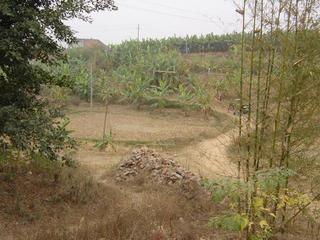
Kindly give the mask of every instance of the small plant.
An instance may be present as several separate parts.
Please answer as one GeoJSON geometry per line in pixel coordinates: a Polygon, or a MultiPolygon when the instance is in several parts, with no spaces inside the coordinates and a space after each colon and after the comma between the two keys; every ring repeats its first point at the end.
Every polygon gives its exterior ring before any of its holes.
{"type": "Polygon", "coordinates": [[[210,105],[212,100],[210,94],[207,93],[201,86],[197,85],[194,88],[194,92],[195,96],[196,104],[199,108],[204,114],[207,119],[208,116],[212,109],[210,105]]]}
{"type": "Polygon", "coordinates": [[[249,221],[248,216],[244,215],[236,214],[227,214],[225,215],[211,218],[209,224],[214,227],[217,228],[219,228],[230,231],[234,231],[243,232],[249,225],[249,221]]]}
{"type": "Polygon", "coordinates": [[[278,211],[282,211],[290,209],[294,212],[296,212],[308,205],[311,201],[307,195],[290,188],[284,188],[286,184],[287,178],[296,175],[294,171],[284,168],[276,168],[257,172],[255,177],[247,182],[231,178],[224,178],[212,180],[204,180],[203,184],[211,193],[212,199],[215,203],[228,204],[228,210],[219,215],[214,217],[209,220],[210,225],[214,227],[229,231],[235,231],[242,233],[247,227],[249,230],[256,229],[250,235],[252,239],[269,239],[272,235],[274,230],[273,223],[276,216],[273,211],[269,206],[277,203],[278,211]],[[249,210],[246,209],[246,196],[253,196],[250,201],[251,205],[249,210]],[[278,187],[283,188],[283,191],[278,192],[278,187]]]}
{"type": "Polygon", "coordinates": [[[152,107],[158,108],[163,109],[161,108],[165,108],[167,102],[165,98],[170,92],[170,84],[165,80],[160,80],[159,82],[159,86],[151,86],[151,94],[156,97],[155,101],[152,105],[152,107]]]}
{"type": "Polygon", "coordinates": [[[180,84],[176,90],[178,93],[178,97],[181,101],[186,102],[187,102],[193,99],[192,91],[190,90],[182,84],[180,84]]]}
{"type": "Polygon", "coordinates": [[[110,130],[108,135],[104,135],[103,139],[102,140],[98,140],[94,146],[95,147],[99,149],[101,151],[105,150],[108,146],[111,146],[114,151],[115,149],[114,144],[112,143],[114,143],[112,130],[110,130]]]}
{"type": "Polygon", "coordinates": [[[144,97],[146,88],[146,82],[141,78],[135,78],[132,82],[128,84],[128,86],[124,89],[123,93],[124,97],[132,103],[135,104],[141,103],[144,97]]]}
{"type": "Polygon", "coordinates": [[[166,80],[160,80],[159,82],[159,86],[152,86],[151,89],[152,94],[158,97],[164,97],[168,95],[170,91],[170,86],[166,80]]]}

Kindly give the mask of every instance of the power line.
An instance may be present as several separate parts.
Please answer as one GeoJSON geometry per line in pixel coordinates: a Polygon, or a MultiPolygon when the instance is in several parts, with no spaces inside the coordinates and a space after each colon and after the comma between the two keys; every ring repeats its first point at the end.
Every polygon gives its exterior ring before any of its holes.
{"type": "MultiPolygon", "coordinates": [[[[175,10],[179,11],[192,13],[202,17],[201,19],[197,18],[198,19],[202,21],[206,19],[210,21],[211,22],[217,23],[221,23],[226,24],[220,19],[222,18],[218,18],[218,20],[213,20],[214,17],[202,12],[179,8],[165,4],[160,3],[152,1],[153,2],[151,2],[147,0],[141,0],[139,1],[143,1],[152,6],[159,6],[163,8],[167,8],[167,10],[175,10]]],[[[150,9],[147,10],[149,11],[155,11],[159,12],[161,11],[150,9]]],[[[184,14],[183,17],[191,18],[195,18],[192,16],[184,16],[184,14]]],[[[171,16],[171,13],[167,13],[161,12],[164,14],[170,14],[171,16]]],[[[228,25],[234,24],[232,23],[225,23],[228,25]]],[[[177,16],[177,14],[173,13],[173,15],[177,16]]],[[[128,4],[125,3],[123,4],[128,6],[128,4]]],[[[134,6],[130,6],[132,7],[139,8],[135,6],[134,6]]],[[[182,16],[182,15],[178,15],[181,16],[182,16]]],[[[148,9],[144,9],[146,10],[148,9]]]]}
{"type": "Polygon", "coordinates": [[[227,33],[226,29],[220,26],[220,24],[216,21],[213,20],[212,17],[206,16],[208,15],[203,15],[204,18],[196,18],[194,17],[177,14],[171,13],[155,10],[148,8],[139,7],[123,3],[122,4],[122,5],[127,7],[130,9],[141,11],[150,12],[158,14],[163,15],[180,18],[184,19],[188,19],[196,21],[201,21],[203,22],[215,24],[222,32],[227,33]]]}
{"type": "Polygon", "coordinates": [[[122,5],[132,9],[137,10],[148,12],[150,12],[158,14],[163,15],[174,17],[187,19],[199,21],[208,22],[215,23],[207,20],[203,18],[198,18],[187,16],[176,14],[165,12],[160,11],[147,8],[138,7],[126,4],[122,4],[122,5]]]}
{"type": "Polygon", "coordinates": [[[164,4],[152,1],[152,2],[144,0],[141,1],[143,1],[150,5],[156,5],[161,7],[168,8],[179,11],[192,13],[195,14],[203,16],[202,15],[204,14],[200,12],[187,9],[178,8],[176,7],[164,4]]]}
{"type": "Polygon", "coordinates": [[[123,28],[111,29],[102,27],[106,30],[109,31],[122,31],[133,30],[137,28],[135,27],[127,28],[123,28]]]}

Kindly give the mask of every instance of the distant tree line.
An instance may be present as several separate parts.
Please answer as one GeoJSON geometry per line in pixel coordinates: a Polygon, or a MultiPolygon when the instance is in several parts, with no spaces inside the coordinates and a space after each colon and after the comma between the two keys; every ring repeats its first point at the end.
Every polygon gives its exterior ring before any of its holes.
{"type": "Polygon", "coordinates": [[[147,49],[149,48],[163,51],[166,50],[176,50],[182,53],[197,53],[220,52],[227,52],[232,45],[240,43],[241,39],[241,34],[237,33],[218,35],[212,33],[205,35],[195,35],[183,37],[172,37],[160,39],[145,39],[139,42],[135,40],[126,41],[119,45],[108,45],[108,49],[114,49],[116,46],[121,47],[128,45],[128,42],[139,45],[139,49],[147,49]]]}

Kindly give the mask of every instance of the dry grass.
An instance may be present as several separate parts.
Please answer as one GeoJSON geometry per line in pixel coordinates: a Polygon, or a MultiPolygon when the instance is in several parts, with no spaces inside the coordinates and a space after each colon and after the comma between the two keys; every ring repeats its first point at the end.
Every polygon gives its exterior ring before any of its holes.
{"type": "MultiPolygon", "coordinates": [[[[234,234],[217,232],[207,226],[209,217],[216,215],[222,210],[215,206],[206,195],[198,196],[191,200],[184,197],[176,188],[160,185],[155,185],[148,182],[146,176],[141,176],[129,182],[118,184],[113,181],[113,173],[111,169],[103,177],[103,184],[96,182],[88,171],[81,167],[75,168],[62,168],[58,165],[41,162],[31,163],[19,167],[17,166],[0,170],[1,175],[0,190],[0,240],[7,240],[104,240],[126,240],[130,239],[145,240],[183,239],[187,240],[214,239],[236,239],[234,234]]],[[[299,234],[294,237],[287,235],[278,236],[278,239],[308,239],[299,234]]]]}
{"type": "Polygon", "coordinates": [[[0,183],[1,192],[0,197],[0,239],[37,240],[110,239],[137,239],[141,240],[146,239],[214,239],[213,231],[207,227],[207,219],[215,210],[209,199],[204,197],[192,200],[188,200],[175,189],[159,185],[152,185],[142,178],[132,182],[120,185],[113,182],[112,174],[106,174],[103,184],[98,183],[90,177],[89,173],[80,167],[76,169],[62,168],[60,175],[55,171],[51,172],[46,168],[47,173],[30,163],[26,168],[15,172],[15,176],[0,183]]]}
{"type": "Polygon", "coordinates": [[[42,229],[34,236],[29,239],[105,239],[197,239],[208,234],[208,229],[203,225],[195,222],[191,219],[193,210],[185,200],[178,199],[176,195],[172,193],[144,192],[145,193],[127,194],[122,193],[120,201],[115,202],[103,209],[98,210],[102,211],[101,215],[94,219],[84,217],[80,219],[79,223],[72,229],[65,227],[61,228],[61,222],[49,229],[42,229]]]}

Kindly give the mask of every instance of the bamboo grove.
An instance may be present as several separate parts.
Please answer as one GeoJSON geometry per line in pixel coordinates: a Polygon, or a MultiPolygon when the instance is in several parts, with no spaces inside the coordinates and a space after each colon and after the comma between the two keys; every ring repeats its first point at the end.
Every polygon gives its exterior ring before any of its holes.
{"type": "Polygon", "coordinates": [[[319,235],[319,218],[317,204],[320,194],[319,184],[312,184],[313,180],[319,178],[319,174],[315,167],[315,163],[319,161],[319,146],[320,127],[319,122],[320,106],[320,40],[320,15],[320,1],[314,0],[245,0],[240,3],[237,11],[242,18],[241,63],[241,68],[239,80],[239,102],[238,135],[236,140],[238,147],[238,175],[236,179],[227,179],[207,183],[209,188],[222,196],[217,196],[220,200],[227,196],[233,210],[212,219],[212,224],[226,229],[240,231],[239,239],[268,239],[277,234],[288,234],[292,229],[310,232],[310,240],[319,235]],[[248,113],[244,113],[244,106],[248,106],[248,113]],[[309,179],[304,182],[300,179],[309,179]]]}

